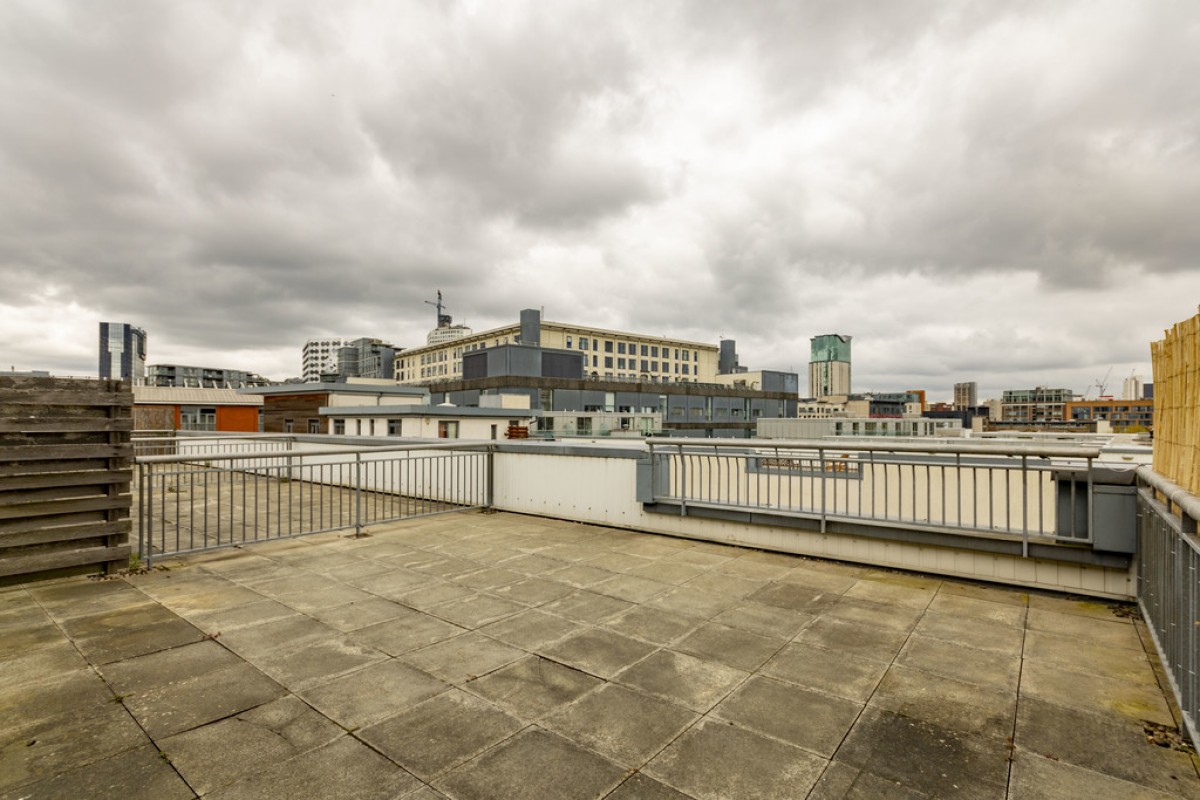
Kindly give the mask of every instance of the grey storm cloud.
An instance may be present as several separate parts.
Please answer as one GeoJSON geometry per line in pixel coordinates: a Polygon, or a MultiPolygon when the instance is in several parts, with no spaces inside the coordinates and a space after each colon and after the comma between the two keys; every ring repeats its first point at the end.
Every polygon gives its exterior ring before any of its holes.
{"type": "Polygon", "coordinates": [[[1200,13],[1193,3],[780,2],[556,3],[93,3],[8,2],[0,13],[0,331],[15,346],[6,361],[83,373],[95,368],[90,341],[69,347],[68,322],[90,332],[99,318],[134,321],[151,331],[151,361],[191,358],[283,376],[294,373],[302,341],[317,335],[377,335],[410,346],[421,342],[433,316],[425,301],[441,288],[457,318],[479,328],[512,321],[521,307],[544,306],[547,317],[714,341],[720,334],[740,339],[744,362],[803,369],[808,336],[832,330],[855,334],[862,379],[886,389],[910,376],[936,387],[980,375],[1000,386],[1058,372],[1075,382],[1104,363],[1144,369],[1146,341],[1193,309],[1200,294],[1200,229],[1191,218],[1200,202],[1200,13]]]}

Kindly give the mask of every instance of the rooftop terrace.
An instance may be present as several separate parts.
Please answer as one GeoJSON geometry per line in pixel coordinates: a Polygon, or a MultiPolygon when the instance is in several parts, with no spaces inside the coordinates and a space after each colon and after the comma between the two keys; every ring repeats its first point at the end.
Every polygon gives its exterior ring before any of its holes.
{"type": "Polygon", "coordinates": [[[109,580],[71,579],[0,588],[0,797],[293,798],[923,798],[1200,797],[1195,757],[1176,743],[1177,720],[1148,633],[1133,608],[516,514],[465,512],[374,527],[366,538],[327,533],[158,562],[170,568],[109,580]]]}

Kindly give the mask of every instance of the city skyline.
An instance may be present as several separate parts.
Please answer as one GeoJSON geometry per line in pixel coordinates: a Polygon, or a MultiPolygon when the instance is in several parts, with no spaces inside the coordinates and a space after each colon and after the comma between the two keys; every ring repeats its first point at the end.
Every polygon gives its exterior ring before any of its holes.
{"type": "Polygon", "coordinates": [[[514,322],[521,307],[543,307],[546,319],[711,342],[735,338],[742,365],[806,373],[809,337],[834,331],[855,337],[854,390],[926,388],[938,400],[958,382],[976,381],[981,401],[1008,388],[1067,387],[1081,394],[1108,374],[1111,395],[1133,371],[1150,380],[1149,343],[1200,303],[1199,234],[1189,218],[1200,196],[1195,71],[1200,58],[1188,36],[1200,14],[1187,4],[1072,3],[1029,8],[913,3],[736,8],[719,5],[452,4],[432,9],[391,4],[140,6],[15,3],[0,9],[0,279],[4,367],[94,375],[96,322],[117,319],[147,329],[148,361],[239,368],[279,379],[300,375],[300,351],[308,338],[374,336],[404,347],[421,346],[435,318],[428,301],[441,289],[455,321],[482,330],[514,322]]]}

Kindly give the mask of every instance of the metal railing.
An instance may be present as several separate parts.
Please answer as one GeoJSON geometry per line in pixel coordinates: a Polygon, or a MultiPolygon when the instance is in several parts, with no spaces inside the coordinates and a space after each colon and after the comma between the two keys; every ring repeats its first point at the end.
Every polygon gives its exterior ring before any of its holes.
{"type": "Polygon", "coordinates": [[[364,527],[414,517],[485,507],[491,505],[492,447],[485,445],[439,444],[360,448],[317,448],[302,452],[274,446],[266,450],[231,450],[232,443],[212,441],[209,451],[202,451],[195,440],[188,441],[192,453],[142,456],[137,459],[136,498],[139,553],[147,566],[157,557],[349,528],[361,534],[364,527]]]}
{"type": "Polygon", "coordinates": [[[682,516],[699,507],[762,512],[817,520],[822,533],[830,521],[838,520],[985,535],[1020,537],[1026,556],[1030,540],[1091,542],[1093,462],[1101,455],[1098,447],[974,443],[870,442],[757,440],[753,443],[735,440],[650,439],[653,501],[678,504],[682,516]],[[1072,516],[1060,521],[1059,507],[1072,516]]]}
{"type": "Polygon", "coordinates": [[[146,436],[134,437],[132,441],[135,457],[148,456],[221,454],[285,450],[292,450],[296,441],[295,437],[287,434],[234,434],[227,433],[216,436],[194,435],[146,436]]]}
{"type": "Polygon", "coordinates": [[[1192,742],[1197,742],[1197,724],[1200,718],[1200,543],[1197,534],[1197,522],[1200,518],[1200,499],[1147,467],[1138,468],[1138,602],[1171,684],[1192,742]]]}

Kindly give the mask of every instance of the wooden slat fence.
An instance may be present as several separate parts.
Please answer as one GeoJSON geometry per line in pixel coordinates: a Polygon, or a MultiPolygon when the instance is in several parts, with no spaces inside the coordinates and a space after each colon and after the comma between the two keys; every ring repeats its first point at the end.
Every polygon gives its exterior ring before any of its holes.
{"type": "Polygon", "coordinates": [[[132,394],[127,385],[116,381],[10,376],[0,376],[0,584],[65,574],[111,571],[128,565],[130,524],[132,394]]]}
{"type": "Polygon", "coordinates": [[[1154,444],[1153,469],[1194,494],[1200,495],[1200,313],[1193,317],[1178,323],[1166,332],[1163,340],[1151,343],[1155,402],[1154,415],[1154,444]]]}

